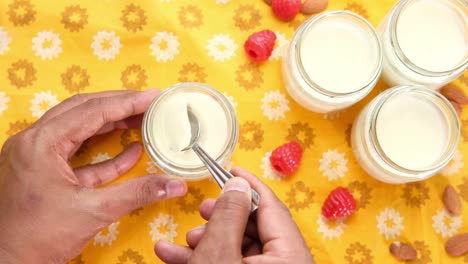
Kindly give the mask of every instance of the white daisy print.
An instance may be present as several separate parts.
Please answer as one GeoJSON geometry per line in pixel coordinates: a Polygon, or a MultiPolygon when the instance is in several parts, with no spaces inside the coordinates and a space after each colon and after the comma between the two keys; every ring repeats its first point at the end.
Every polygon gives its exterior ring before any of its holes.
{"type": "Polygon", "coordinates": [[[224,4],[226,4],[230,1],[228,0],[216,0],[216,4],[221,4],[219,5],[224,4]]]}
{"type": "Polygon", "coordinates": [[[91,164],[94,164],[99,163],[105,161],[109,159],[111,159],[111,158],[108,153],[98,153],[97,155],[92,158],[91,164]]]}
{"type": "Polygon", "coordinates": [[[336,150],[329,150],[323,153],[322,157],[319,161],[320,165],[319,169],[323,174],[324,176],[328,177],[328,180],[331,181],[344,177],[346,172],[348,171],[347,164],[348,160],[345,158],[345,154],[340,153],[336,150]]]}
{"type": "Polygon", "coordinates": [[[94,42],[90,45],[93,48],[94,54],[100,60],[107,60],[105,61],[113,60],[120,52],[120,48],[123,46],[120,42],[120,37],[116,35],[114,31],[100,31],[95,35],[93,37],[94,42]]]}
{"type": "Polygon", "coordinates": [[[0,92],[0,117],[3,113],[3,112],[7,110],[8,108],[8,104],[10,100],[10,99],[6,94],[5,92],[0,92]]]}
{"type": "Polygon", "coordinates": [[[343,223],[345,219],[344,218],[340,218],[335,220],[334,227],[331,227],[328,220],[321,214],[320,214],[318,219],[317,222],[319,226],[318,230],[317,231],[322,234],[323,239],[327,239],[331,240],[335,238],[339,238],[344,232],[344,228],[347,226],[343,223]]]}
{"type": "Polygon", "coordinates": [[[277,36],[276,45],[269,59],[270,60],[278,60],[282,58],[284,53],[290,42],[287,40],[285,34],[279,32],[275,32],[276,38],[277,36]]]}
{"type": "Polygon", "coordinates": [[[2,55],[7,51],[10,49],[10,44],[12,40],[8,33],[9,32],[4,31],[2,27],[0,27],[0,55],[2,55]]]}
{"type": "Polygon", "coordinates": [[[392,239],[400,235],[401,231],[404,229],[403,222],[403,218],[400,213],[395,210],[391,208],[386,208],[376,217],[377,221],[377,227],[380,234],[384,235],[386,239],[392,239]]]}
{"type": "Polygon", "coordinates": [[[39,57],[43,60],[51,60],[58,57],[58,55],[63,51],[61,46],[62,42],[58,33],[54,33],[52,30],[46,30],[38,32],[37,36],[32,39],[33,44],[32,49],[35,53],[35,56],[39,57]]]}
{"type": "Polygon", "coordinates": [[[235,42],[230,36],[229,34],[216,34],[210,39],[208,41],[206,48],[208,51],[208,56],[214,58],[215,62],[219,61],[223,62],[232,58],[235,54],[238,46],[235,42]]]}
{"type": "Polygon", "coordinates": [[[233,96],[231,96],[226,93],[224,93],[224,95],[228,100],[234,109],[237,109],[238,104],[233,96]]]}
{"type": "Polygon", "coordinates": [[[161,172],[157,166],[156,166],[154,162],[150,161],[148,162],[146,162],[147,168],[146,166],[146,171],[149,173],[154,174],[161,173],[161,172]]]}
{"type": "Polygon", "coordinates": [[[452,216],[447,210],[443,209],[441,210],[440,210],[432,217],[433,223],[432,225],[436,233],[440,234],[443,238],[448,237],[455,235],[462,226],[462,217],[458,216],[452,216]]]}
{"type": "Polygon", "coordinates": [[[341,114],[345,112],[345,110],[341,110],[339,111],[331,112],[324,114],[324,118],[326,119],[333,120],[338,119],[341,115],[341,114]]]}
{"type": "Polygon", "coordinates": [[[51,91],[42,91],[38,93],[35,93],[33,98],[31,99],[30,104],[31,102],[30,111],[32,112],[32,116],[35,117],[39,118],[47,111],[51,108],[58,104],[59,102],[56,95],[52,94],[51,91]]]}
{"type": "Polygon", "coordinates": [[[179,49],[180,43],[178,37],[171,32],[164,31],[160,32],[157,32],[153,38],[152,37],[152,42],[150,46],[151,51],[151,55],[155,56],[157,63],[161,61],[165,63],[165,62],[174,60],[174,57],[179,53],[179,49]]]}
{"type": "Polygon", "coordinates": [[[105,229],[96,234],[94,238],[94,245],[99,245],[102,247],[107,244],[107,245],[111,246],[114,241],[116,240],[119,233],[118,228],[120,224],[120,222],[114,222],[105,229]]]}
{"type": "Polygon", "coordinates": [[[177,236],[176,227],[177,229],[178,224],[175,223],[174,218],[173,216],[166,214],[164,214],[160,213],[158,217],[153,219],[153,221],[149,224],[151,229],[150,234],[152,238],[152,241],[164,240],[166,241],[173,242],[175,237],[177,236]]]}
{"type": "Polygon", "coordinates": [[[265,116],[270,120],[278,120],[285,117],[285,112],[289,111],[290,109],[288,105],[290,100],[287,100],[285,95],[276,90],[277,91],[266,92],[264,96],[261,100],[262,103],[261,108],[265,116]]]}
{"type": "Polygon", "coordinates": [[[453,175],[457,173],[464,167],[463,156],[462,152],[458,150],[455,154],[452,160],[449,162],[447,166],[443,168],[440,172],[441,175],[445,176],[449,176],[453,175]]]}
{"type": "Polygon", "coordinates": [[[279,181],[285,177],[285,175],[277,171],[271,166],[270,157],[272,153],[273,152],[267,152],[261,161],[261,166],[260,166],[263,171],[263,178],[267,178],[266,179],[279,181]]]}

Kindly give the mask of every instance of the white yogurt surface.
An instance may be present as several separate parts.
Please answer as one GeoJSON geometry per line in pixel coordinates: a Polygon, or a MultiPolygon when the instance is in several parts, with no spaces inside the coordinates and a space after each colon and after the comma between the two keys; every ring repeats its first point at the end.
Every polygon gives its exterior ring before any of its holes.
{"type": "Polygon", "coordinates": [[[463,19],[463,14],[458,12],[455,6],[451,6],[449,2],[445,0],[419,0],[407,6],[401,13],[398,22],[396,31],[399,44],[403,52],[409,60],[418,66],[429,71],[440,72],[452,69],[461,63],[466,57],[468,36],[465,30],[467,19],[463,19]]]}
{"type": "Polygon", "coordinates": [[[409,169],[415,170],[426,169],[438,162],[445,151],[449,140],[448,122],[446,118],[439,108],[432,102],[423,97],[417,97],[413,94],[407,93],[393,96],[383,105],[377,118],[376,127],[377,137],[383,151],[391,160],[400,166],[409,169]]]}
{"type": "Polygon", "coordinates": [[[185,151],[180,150],[189,145],[191,135],[191,131],[187,113],[187,107],[188,103],[199,120],[201,133],[200,135],[199,144],[209,155],[216,159],[224,149],[228,140],[229,131],[228,119],[225,112],[220,104],[213,98],[206,94],[198,92],[179,92],[168,96],[160,102],[154,113],[154,117],[152,132],[153,139],[157,147],[164,156],[169,160],[181,166],[190,167],[198,167],[203,165],[197,155],[191,150],[185,151]]]}
{"type": "Polygon", "coordinates": [[[326,90],[336,93],[348,93],[353,92],[362,88],[369,82],[375,73],[379,62],[378,53],[378,45],[371,34],[351,20],[343,17],[335,16],[324,18],[316,22],[312,28],[305,34],[301,45],[300,54],[304,70],[311,80],[326,90]]]}

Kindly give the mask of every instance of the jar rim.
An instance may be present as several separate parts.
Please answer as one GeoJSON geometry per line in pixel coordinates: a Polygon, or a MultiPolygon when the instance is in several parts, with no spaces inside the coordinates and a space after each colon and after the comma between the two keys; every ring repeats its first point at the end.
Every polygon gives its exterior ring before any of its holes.
{"type": "Polygon", "coordinates": [[[393,169],[409,175],[418,175],[422,173],[441,169],[444,166],[452,159],[457,150],[457,147],[460,140],[460,125],[457,112],[449,101],[442,95],[436,91],[422,86],[412,85],[408,85],[406,86],[398,86],[384,92],[378,100],[370,113],[370,126],[367,133],[371,141],[373,150],[377,153],[379,158],[387,165],[393,169]],[[433,101],[446,116],[450,120],[446,120],[451,127],[450,132],[450,138],[445,152],[440,156],[439,160],[432,165],[421,169],[412,169],[406,168],[396,163],[389,157],[385,153],[379,141],[377,134],[377,121],[381,110],[385,103],[396,96],[406,93],[412,93],[419,94],[433,101]]]}
{"type": "Polygon", "coordinates": [[[295,54],[294,58],[297,63],[297,66],[300,74],[304,81],[312,88],[318,92],[333,98],[339,98],[358,94],[366,90],[376,82],[380,76],[382,70],[383,60],[383,55],[382,46],[379,35],[371,23],[363,17],[353,12],[346,10],[340,10],[336,11],[328,11],[312,17],[301,25],[293,37],[296,41],[294,42],[297,43],[294,48],[295,54]],[[369,35],[376,44],[377,56],[378,63],[376,63],[375,70],[371,78],[361,87],[351,92],[342,92],[344,93],[330,91],[320,86],[310,78],[303,67],[301,53],[302,42],[296,40],[302,39],[307,31],[308,32],[317,22],[332,16],[345,16],[363,23],[370,34],[369,35]]]}
{"type": "MultiPolygon", "coordinates": [[[[390,38],[390,45],[392,46],[396,56],[399,61],[405,65],[412,71],[424,76],[429,77],[437,77],[446,76],[451,74],[455,71],[460,70],[468,65],[468,52],[465,56],[465,59],[460,62],[459,64],[452,68],[444,71],[432,71],[424,68],[417,65],[408,58],[404,53],[402,49],[398,40],[397,27],[401,12],[406,5],[415,0],[401,0],[395,5],[394,14],[390,18],[389,24],[390,38]]],[[[452,0],[458,2],[468,11],[468,1],[462,0],[452,0]]]]}
{"type": "Polygon", "coordinates": [[[158,148],[150,132],[153,122],[153,118],[154,112],[160,102],[169,96],[175,93],[187,91],[198,91],[210,95],[218,102],[225,112],[230,132],[229,136],[221,152],[217,157],[213,157],[216,161],[222,164],[226,164],[232,156],[238,141],[239,133],[238,123],[235,110],[227,98],[217,90],[203,83],[191,82],[185,82],[173,85],[162,91],[152,102],[145,113],[143,118],[142,129],[142,136],[145,149],[153,162],[163,171],[171,176],[178,177],[190,180],[191,179],[195,180],[208,177],[209,173],[208,169],[203,165],[196,167],[185,167],[169,160],[164,155],[158,148]]]}

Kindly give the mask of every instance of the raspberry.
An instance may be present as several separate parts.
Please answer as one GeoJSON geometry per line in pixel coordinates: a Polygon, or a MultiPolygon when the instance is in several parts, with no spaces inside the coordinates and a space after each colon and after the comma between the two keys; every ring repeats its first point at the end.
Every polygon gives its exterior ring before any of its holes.
{"type": "Polygon", "coordinates": [[[273,151],[270,157],[270,161],[273,168],[277,171],[286,175],[290,175],[294,173],[299,167],[303,151],[300,145],[296,142],[289,142],[279,147],[273,151]]]}
{"type": "Polygon", "coordinates": [[[355,211],[356,207],[356,202],[351,193],[347,189],[342,187],[338,187],[331,192],[325,201],[322,207],[322,215],[330,220],[345,216],[351,215],[355,211]]]}
{"type": "Polygon", "coordinates": [[[273,0],[271,4],[273,12],[278,18],[284,21],[288,21],[293,19],[300,11],[302,7],[302,5],[301,0],[273,0]]]}
{"type": "Polygon", "coordinates": [[[248,56],[253,60],[257,62],[262,62],[268,59],[273,51],[276,39],[275,33],[269,30],[264,30],[254,33],[249,36],[244,45],[244,49],[248,56]]]}

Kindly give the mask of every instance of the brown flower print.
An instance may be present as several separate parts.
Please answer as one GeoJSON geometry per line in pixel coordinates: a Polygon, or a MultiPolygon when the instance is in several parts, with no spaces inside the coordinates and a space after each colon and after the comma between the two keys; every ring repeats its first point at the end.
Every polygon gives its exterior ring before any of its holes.
{"type": "Polygon", "coordinates": [[[146,84],[147,77],[145,71],[140,65],[136,65],[134,64],[129,66],[121,73],[121,78],[122,84],[125,89],[132,90],[142,90],[142,89],[146,84]]]}
{"type": "Polygon", "coordinates": [[[144,210],[143,207],[138,207],[140,208],[135,209],[128,214],[131,216],[139,216],[142,211],[144,210]]]}
{"type": "Polygon", "coordinates": [[[463,140],[463,141],[468,142],[468,120],[461,120],[461,132],[463,140]]]}
{"type": "Polygon", "coordinates": [[[403,188],[403,193],[401,197],[406,201],[406,205],[410,207],[414,207],[418,208],[425,204],[426,200],[429,199],[429,190],[425,183],[421,182],[417,182],[415,183],[410,183],[406,184],[403,188]]]}
{"type": "Polygon", "coordinates": [[[236,73],[236,80],[239,85],[247,90],[252,90],[252,89],[260,87],[263,82],[263,72],[260,70],[259,65],[252,63],[245,63],[247,64],[240,65],[237,70],[236,73]]]}
{"type": "Polygon", "coordinates": [[[358,3],[354,2],[349,2],[345,8],[345,10],[348,10],[358,14],[367,19],[369,19],[369,17],[366,8],[362,5],[358,3]]]}
{"type": "Polygon", "coordinates": [[[62,83],[69,92],[75,94],[73,93],[78,93],[83,90],[88,86],[89,86],[89,81],[90,77],[86,69],[76,65],[73,65],[67,69],[61,76],[62,80],[62,83]]]}
{"type": "Polygon", "coordinates": [[[7,13],[9,17],[10,22],[11,22],[16,26],[24,26],[29,24],[35,20],[36,12],[33,5],[32,5],[30,0],[15,0],[7,7],[9,7],[7,13]]]}
{"type": "Polygon", "coordinates": [[[307,208],[313,203],[314,192],[312,192],[308,186],[306,186],[304,182],[300,181],[299,181],[294,184],[286,194],[287,196],[286,202],[291,210],[293,209],[297,211],[307,208]]]}
{"type": "Polygon", "coordinates": [[[36,75],[36,70],[31,62],[21,59],[12,64],[8,70],[8,78],[10,82],[14,86],[19,89],[24,88],[33,84],[33,82],[37,80],[36,75]]]}
{"type": "Polygon", "coordinates": [[[122,15],[120,19],[122,22],[124,27],[129,31],[134,32],[142,30],[143,28],[146,24],[147,16],[146,18],[145,12],[141,7],[136,5],[132,3],[132,4],[127,5],[125,9],[123,10],[122,11],[122,15]]]}
{"type": "Polygon", "coordinates": [[[32,122],[30,122],[26,120],[20,120],[9,124],[9,128],[6,133],[9,137],[11,137],[22,131],[26,129],[32,125],[32,122]]]}
{"type": "Polygon", "coordinates": [[[307,16],[297,16],[296,18],[288,23],[288,27],[293,29],[295,30],[305,22],[309,17],[307,16]]]}
{"type": "Polygon", "coordinates": [[[179,205],[180,210],[186,213],[193,213],[198,211],[198,208],[200,204],[201,204],[205,197],[206,196],[202,193],[200,188],[193,187],[189,186],[187,191],[187,195],[183,197],[178,199],[176,203],[179,205]]]}
{"type": "Polygon", "coordinates": [[[118,257],[118,261],[117,264],[125,264],[129,263],[140,264],[144,264],[146,263],[144,260],[143,256],[138,252],[131,249],[127,249],[127,250],[122,252],[122,254],[118,257]]]}
{"type": "Polygon", "coordinates": [[[178,81],[183,82],[205,82],[207,75],[205,72],[204,68],[199,65],[196,63],[187,63],[183,65],[182,64],[182,68],[179,72],[179,76],[178,81]]]}
{"type": "Polygon", "coordinates": [[[62,15],[61,22],[64,26],[64,28],[72,32],[77,32],[83,29],[84,27],[88,22],[88,16],[85,8],[82,8],[78,5],[73,5],[65,8],[61,15],[62,15]]]}
{"type": "Polygon", "coordinates": [[[184,28],[189,29],[198,28],[203,25],[203,15],[201,9],[194,5],[188,5],[180,8],[178,12],[178,16],[179,22],[184,28]]]}
{"type": "Polygon", "coordinates": [[[347,263],[354,264],[372,264],[373,262],[373,257],[371,253],[371,251],[367,246],[357,242],[350,244],[346,251],[345,259],[347,263]]]}
{"type": "Polygon", "coordinates": [[[81,254],[79,255],[75,258],[72,260],[71,261],[69,264],[85,264],[85,263],[82,258],[82,255],[81,254]]]}
{"type": "Polygon", "coordinates": [[[241,149],[248,150],[253,150],[261,147],[264,140],[264,131],[261,124],[257,122],[253,121],[248,121],[246,122],[240,126],[240,130],[239,143],[241,149]]]}
{"type": "Polygon", "coordinates": [[[297,122],[297,123],[292,124],[288,131],[288,135],[286,138],[287,141],[294,141],[300,144],[304,150],[305,149],[310,148],[314,142],[315,135],[314,134],[313,130],[309,125],[308,123],[297,122]]]}
{"type": "Polygon", "coordinates": [[[422,241],[414,241],[414,243],[412,243],[412,245],[415,249],[417,252],[417,258],[411,261],[406,262],[408,263],[415,264],[425,264],[432,263],[431,254],[431,252],[429,246],[427,245],[422,241]]]}
{"type": "Polygon", "coordinates": [[[460,195],[464,201],[468,202],[468,178],[466,177],[465,177],[462,179],[463,183],[459,185],[458,186],[460,195]]]}
{"type": "Polygon", "coordinates": [[[351,147],[351,138],[352,128],[352,124],[349,124],[346,129],[345,132],[345,139],[348,146],[349,147],[351,147]]]}
{"type": "Polygon", "coordinates": [[[254,5],[247,4],[246,5],[242,5],[237,8],[234,14],[233,18],[235,25],[235,26],[244,31],[249,31],[255,28],[256,27],[260,26],[262,17],[258,9],[253,6],[254,5]]]}
{"type": "Polygon", "coordinates": [[[357,202],[357,209],[364,209],[370,201],[372,197],[372,193],[371,195],[372,190],[367,184],[366,182],[354,181],[350,183],[349,182],[348,189],[351,193],[357,202]]]}
{"type": "Polygon", "coordinates": [[[123,131],[120,137],[120,144],[125,148],[129,146],[132,142],[142,142],[141,130],[137,129],[127,129],[123,131]]]}

